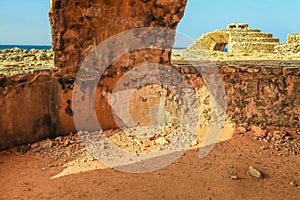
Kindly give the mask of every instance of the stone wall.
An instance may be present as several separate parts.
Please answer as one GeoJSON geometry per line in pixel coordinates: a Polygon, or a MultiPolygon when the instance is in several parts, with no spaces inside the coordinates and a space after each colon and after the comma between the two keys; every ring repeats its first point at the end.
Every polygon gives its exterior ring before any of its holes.
{"type": "Polygon", "coordinates": [[[22,74],[11,77],[0,76],[0,106],[1,110],[0,121],[0,150],[22,144],[24,144],[39,140],[46,137],[54,137],[59,134],[59,122],[57,114],[59,107],[59,99],[57,93],[58,83],[53,80],[51,72],[38,72],[31,74],[22,74]]]}
{"type": "MultiPolygon", "coordinates": [[[[286,56],[296,54],[300,52],[300,34],[289,34],[287,39],[287,43],[286,44],[282,44],[275,47],[275,52],[280,55],[286,56]]],[[[298,56],[299,58],[299,55],[298,56]]]]}
{"type": "MultiPolygon", "coordinates": [[[[227,104],[227,121],[231,121],[235,124],[240,125],[244,125],[247,127],[254,125],[262,127],[270,126],[283,127],[295,127],[300,128],[300,86],[300,62],[294,61],[287,62],[275,61],[228,61],[226,62],[220,62],[216,63],[223,80],[226,92],[227,104]]],[[[201,81],[201,77],[195,78],[195,70],[185,62],[181,62],[178,68],[178,62],[176,68],[188,77],[193,77],[192,82],[201,81]]]]}
{"type": "Polygon", "coordinates": [[[299,62],[261,61],[255,61],[253,62],[239,62],[219,63],[220,68],[227,93],[228,107],[228,116],[237,124],[241,124],[245,123],[249,125],[254,125],[263,127],[267,126],[286,127],[295,127],[300,128],[300,103],[300,67],[299,62]]]}
{"type": "MultiPolygon", "coordinates": [[[[263,127],[270,126],[293,128],[300,128],[299,118],[300,108],[300,62],[264,61],[233,61],[231,62],[220,62],[216,64],[221,74],[225,86],[227,98],[227,122],[231,122],[235,124],[244,126],[248,128],[252,125],[263,127]]],[[[0,149],[4,149],[16,145],[30,143],[43,138],[67,134],[76,131],[72,114],[72,105],[70,105],[72,94],[73,83],[61,78],[53,78],[50,72],[41,72],[30,75],[21,75],[10,78],[0,77],[1,94],[0,99],[1,106],[0,135],[0,149]]],[[[104,129],[118,128],[112,115],[110,106],[103,92],[107,90],[107,85],[114,83],[118,76],[115,70],[119,70],[124,72],[129,69],[124,66],[117,69],[111,69],[96,92],[96,113],[101,124],[104,129]]],[[[146,99],[145,95],[149,95],[149,90],[142,89],[131,98],[131,114],[133,119],[140,122],[144,125],[148,124],[151,120],[147,114],[149,111],[149,102],[145,102],[138,97],[142,96],[146,99]]],[[[207,91],[203,80],[201,77],[191,65],[185,62],[180,63],[176,62],[173,68],[186,77],[196,91],[207,91]]],[[[201,126],[209,126],[209,113],[211,109],[207,104],[207,99],[209,99],[209,93],[205,92],[197,95],[201,104],[201,126]]],[[[159,98],[163,98],[167,109],[176,119],[177,113],[177,105],[172,103],[168,94],[162,88],[158,87],[153,90],[155,94],[160,94],[159,98]]],[[[154,98],[152,102],[157,103],[154,98]]]]}
{"type": "Polygon", "coordinates": [[[294,34],[288,34],[287,43],[290,44],[299,44],[300,38],[300,33],[296,33],[294,34]]]}

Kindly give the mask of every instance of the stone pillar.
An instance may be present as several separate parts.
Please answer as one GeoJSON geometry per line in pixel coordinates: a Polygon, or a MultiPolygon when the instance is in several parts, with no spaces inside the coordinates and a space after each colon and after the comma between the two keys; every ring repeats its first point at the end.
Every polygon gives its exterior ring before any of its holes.
{"type": "MultiPolygon", "coordinates": [[[[108,38],[124,31],[144,27],[161,27],[175,30],[178,23],[183,16],[186,0],[117,0],[113,1],[105,0],[52,0],[51,4],[50,17],[52,30],[53,48],[55,56],[56,75],[73,78],[82,62],[89,52],[96,46],[108,38]]],[[[163,56],[161,51],[160,55],[154,54],[155,57],[162,57],[161,62],[168,62],[170,58],[169,51],[167,56],[163,56]]],[[[135,58],[134,62],[138,62],[140,58],[135,58]]],[[[174,41],[170,41],[171,47],[174,41]]]]}
{"type": "MultiPolygon", "coordinates": [[[[50,14],[50,19],[52,30],[53,46],[55,61],[55,66],[54,75],[59,78],[64,91],[59,94],[61,100],[60,107],[59,116],[62,132],[72,131],[75,129],[72,115],[65,113],[66,109],[71,108],[73,83],[79,69],[82,63],[92,50],[104,41],[111,37],[128,30],[147,27],[154,27],[165,28],[175,30],[180,20],[183,16],[186,3],[186,0],[117,0],[113,1],[109,0],[52,0],[50,14]]],[[[145,62],[162,64],[166,65],[170,64],[171,50],[175,37],[175,33],[171,36],[165,37],[161,40],[156,42],[164,45],[169,50],[157,49],[147,49],[126,53],[116,60],[109,66],[104,66],[107,70],[103,75],[96,91],[96,110],[99,121],[103,129],[118,128],[112,114],[111,106],[106,98],[106,94],[111,93],[118,81],[126,71],[145,62]]],[[[139,37],[143,41],[147,41],[152,40],[147,33],[138,33],[139,37]]],[[[114,46],[113,48],[105,50],[112,53],[119,47],[114,46]]],[[[137,101],[133,103],[138,107],[142,102],[137,101]]],[[[130,42],[126,38],[123,43],[130,42]]],[[[127,45],[122,44],[123,47],[127,45]]]]}

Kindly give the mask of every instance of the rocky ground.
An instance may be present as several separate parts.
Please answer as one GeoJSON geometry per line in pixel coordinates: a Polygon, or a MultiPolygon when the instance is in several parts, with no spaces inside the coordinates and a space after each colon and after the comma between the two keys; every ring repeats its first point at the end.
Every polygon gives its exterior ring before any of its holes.
{"type": "MultiPolygon", "coordinates": [[[[17,48],[0,50],[0,73],[8,77],[11,76],[22,73],[31,73],[34,71],[46,70],[50,70],[54,68],[53,55],[53,50],[37,50],[33,49],[28,51],[17,48]]],[[[300,54],[289,54],[285,55],[271,54],[236,54],[216,51],[206,52],[195,52],[183,50],[173,50],[172,55],[172,60],[177,61],[186,59],[193,60],[210,59],[216,61],[244,60],[300,60],[300,54]]]]}
{"type": "MultiPolygon", "coordinates": [[[[197,136],[198,142],[193,143],[191,148],[185,153],[183,157],[167,167],[160,170],[143,174],[133,174],[121,172],[110,168],[99,162],[86,150],[78,134],[72,134],[66,137],[58,137],[0,152],[0,199],[121,199],[262,199],[300,199],[300,177],[299,173],[300,159],[299,154],[300,138],[293,137],[299,130],[273,128],[269,127],[264,129],[254,126],[247,129],[241,126],[237,128],[234,134],[230,133],[231,139],[220,141],[209,155],[199,160],[198,156],[199,144],[201,137],[197,136]]],[[[139,149],[140,140],[134,136],[125,134],[120,130],[105,131],[111,142],[126,150],[130,151],[129,147],[139,149]]],[[[168,144],[168,133],[160,133],[155,140],[150,138],[145,147],[156,151],[168,144]]],[[[224,132],[227,134],[233,130],[227,127],[224,132]]]]}
{"type": "Polygon", "coordinates": [[[46,70],[50,70],[54,67],[53,58],[53,51],[51,50],[37,50],[33,49],[28,51],[29,50],[24,50],[17,48],[12,48],[14,49],[10,49],[0,50],[0,74],[3,74],[8,77],[11,76],[22,73],[32,73],[33,71],[46,70]]]}
{"type": "Polygon", "coordinates": [[[300,58],[300,53],[291,53],[282,55],[280,54],[272,53],[266,54],[268,53],[232,53],[217,51],[210,51],[206,52],[202,51],[178,50],[173,50],[172,55],[172,60],[191,60],[208,59],[215,61],[230,61],[235,60],[233,61],[250,60],[299,60],[300,58]]]}

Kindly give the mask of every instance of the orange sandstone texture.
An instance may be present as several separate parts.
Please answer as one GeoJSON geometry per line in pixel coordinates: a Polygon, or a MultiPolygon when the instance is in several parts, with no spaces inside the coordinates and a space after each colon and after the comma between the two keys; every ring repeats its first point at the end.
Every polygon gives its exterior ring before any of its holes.
{"type": "MultiPolygon", "coordinates": [[[[64,91],[60,95],[63,107],[68,107],[68,102],[72,102],[73,84],[78,71],[83,62],[98,45],[110,38],[125,31],[134,30],[139,28],[152,27],[175,30],[178,23],[183,16],[186,0],[120,0],[116,1],[96,0],[92,1],[72,0],[52,0],[50,14],[50,19],[52,30],[53,47],[55,68],[54,75],[58,77],[64,91]]],[[[107,129],[118,127],[112,114],[112,109],[105,94],[112,93],[114,87],[126,71],[143,63],[152,63],[170,65],[171,48],[174,42],[175,34],[169,35],[162,35],[156,38],[151,35],[146,30],[138,33],[136,37],[141,38],[141,43],[145,42],[152,41],[156,44],[165,46],[165,49],[148,49],[138,50],[123,54],[120,58],[116,59],[108,66],[99,66],[89,63],[94,67],[101,67],[107,69],[103,75],[95,94],[97,116],[102,128],[107,129]]],[[[73,117],[66,113],[64,109],[60,109],[58,114],[61,123],[75,130],[73,117]]],[[[112,56],[114,52],[120,48],[125,47],[131,42],[128,38],[124,38],[121,45],[113,45],[104,51],[108,52],[108,57],[112,56]]],[[[132,104],[138,107],[143,107],[144,102],[134,101],[132,104]]],[[[102,59],[101,55],[97,55],[97,59],[102,59]]],[[[66,131],[71,129],[62,127],[66,131]]]]}
{"type": "MultiPolygon", "coordinates": [[[[50,18],[52,30],[53,48],[55,55],[55,63],[57,75],[64,76],[68,75],[72,77],[76,76],[76,73],[83,61],[93,48],[108,38],[124,31],[146,27],[157,27],[175,30],[178,23],[183,16],[186,0],[119,0],[115,1],[99,0],[88,1],[80,0],[52,0],[50,14],[50,18]]],[[[126,59],[134,59],[133,63],[127,62],[133,66],[136,62],[140,62],[144,54],[130,56],[126,59]]],[[[169,62],[170,56],[162,56],[162,52],[160,52],[161,62],[169,62]]],[[[169,48],[173,46],[174,37],[167,41],[160,41],[168,44],[169,48]]],[[[154,52],[153,58],[158,56],[154,52]]],[[[149,51],[146,53],[151,56],[151,52],[149,51]]],[[[123,65],[127,61],[123,59],[123,65]]],[[[144,39],[151,39],[146,37],[144,39]]]]}

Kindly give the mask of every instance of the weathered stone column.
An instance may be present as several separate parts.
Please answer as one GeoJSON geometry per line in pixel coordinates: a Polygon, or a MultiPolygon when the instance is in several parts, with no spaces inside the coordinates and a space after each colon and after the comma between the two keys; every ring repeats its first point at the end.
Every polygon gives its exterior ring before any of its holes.
{"type": "MultiPolygon", "coordinates": [[[[79,67],[86,56],[94,47],[110,37],[124,31],[144,27],[162,27],[175,30],[178,23],[183,16],[186,0],[118,0],[114,1],[102,0],[52,0],[50,14],[50,18],[52,30],[53,48],[55,55],[55,63],[57,75],[66,77],[67,76],[74,77],[79,67]]],[[[160,55],[154,54],[159,57],[155,59],[163,58],[163,62],[169,62],[169,56],[163,56],[163,51],[160,55]]],[[[135,62],[139,62],[140,58],[135,58],[135,62]]],[[[173,42],[172,40],[169,45],[172,46],[173,42]]]]}
{"type": "MultiPolygon", "coordinates": [[[[62,132],[70,131],[74,130],[73,117],[66,110],[71,108],[73,82],[82,63],[92,50],[97,46],[110,37],[128,30],[147,27],[154,27],[165,28],[175,30],[178,23],[183,16],[186,0],[118,0],[114,1],[100,0],[52,0],[50,14],[50,18],[52,30],[54,57],[55,55],[55,66],[54,75],[59,78],[63,91],[58,95],[61,99],[59,117],[62,132]]],[[[126,71],[145,62],[147,63],[170,64],[171,49],[175,38],[175,33],[171,36],[163,37],[163,40],[154,42],[164,44],[167,50],[161,49],[148,49],[136,51],[124,54],[110,65],[102,77],[96,92],[96,110],[99,122],[104,129],[118,128],[113,117],[111,107],[102,92],[111,93],[118,81],[126,71]]],[[[154,40],[146,33],[138,33],[142,40],[154,40]]],[[[111,49],[107,49],[107,51],[113,51],[119,47],[115,46],[111,49]]],[[[137,105],[143,103],[136,100],[133,104],[137,105]]]]}

